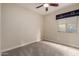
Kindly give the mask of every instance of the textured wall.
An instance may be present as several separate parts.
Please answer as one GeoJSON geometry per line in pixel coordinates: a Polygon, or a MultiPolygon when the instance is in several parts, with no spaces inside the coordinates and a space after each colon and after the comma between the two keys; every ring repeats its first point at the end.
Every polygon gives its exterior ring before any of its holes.
{"type": "Polygon", "coordinates": [[[65,7],[57,11],[50,14],[45,17],[45,27],[44,34],[45,32],[44,36],[45,40],[51,41],[59,43],[64,44],[71,46],[78,47],[79,49],[79,17],[76,18],[78,18],[78,22],[77,26],[78,24],[77,29],[78,31],[74,33],[69,33],[57,32],[57,28],[56,25],[57,27],[56,20],[56,15],[59,14],[63,13],[74,10],[79,9],[79,4],[76,4],[76,5],[65,7]]]}
{"type": "Polygon", "coordinates": [[[29,10],[30,9],[25,9],[21,7],[14,4],[2,4],[2,30],[3,28],[2,35],[2,41],[0,42],[2,42],[1,46],[2,50],[10,49],[17,46],[29,43],[30,42],[36,41],[40,41],[40,40],[41,35],[40,37],[41,33],[42,26],[41,28],[42,24],[42,16],[36,13],[29,10]]]}
{"type": "MultiPolygon", "coordinates": [[[[1,52],[1,3],[0,5],[0,52],[1,52]]],[[[1,53],[0,53],[0,54],[1,54],[1,53]]]]}

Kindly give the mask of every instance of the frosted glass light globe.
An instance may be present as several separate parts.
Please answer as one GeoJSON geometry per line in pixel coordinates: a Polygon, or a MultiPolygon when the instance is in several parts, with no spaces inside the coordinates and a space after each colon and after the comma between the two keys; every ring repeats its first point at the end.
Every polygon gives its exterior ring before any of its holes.
{"type": "Polygon", "coordinates": [[[48,7],[49,5],[48,4],[44,4],[44,7],[48,7]]]}

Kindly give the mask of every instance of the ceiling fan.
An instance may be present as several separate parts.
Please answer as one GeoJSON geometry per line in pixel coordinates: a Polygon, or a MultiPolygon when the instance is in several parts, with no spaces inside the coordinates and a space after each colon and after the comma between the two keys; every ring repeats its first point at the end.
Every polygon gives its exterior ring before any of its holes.
{"type": "Polygon", "coordinates": [[[57,3],[42,3],[42,4],[36,7],[37,8],[39,8],[43,6],[45,7],[45,11],[48,11],[48,7],[51,6],[58,7],[60,5],[57,3]]]}

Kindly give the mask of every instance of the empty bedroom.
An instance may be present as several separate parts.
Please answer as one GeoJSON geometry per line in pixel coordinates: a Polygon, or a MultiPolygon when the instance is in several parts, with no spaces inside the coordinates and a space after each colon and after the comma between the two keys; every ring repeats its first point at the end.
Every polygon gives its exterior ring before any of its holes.
{"type": "Polygon", "coordinates": [[[1,56],[79,56],[79,3],[0,3],[0,52],[1,56]]]}

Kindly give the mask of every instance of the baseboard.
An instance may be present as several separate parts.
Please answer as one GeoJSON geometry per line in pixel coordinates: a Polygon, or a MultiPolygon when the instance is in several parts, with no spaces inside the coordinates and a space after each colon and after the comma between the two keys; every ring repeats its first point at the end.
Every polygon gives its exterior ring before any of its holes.
{"type": "Polygon", "coordinates": [[[68,47],[74,48],[75,49],[79,49],[78,47],[69,45],[63,43],[55,42],[55,41],[43,40],[44,41],[50,42],[56,44],[62,45],[68,47]]]}
{"type": "Polygon", "coordinates": [[[41,40],[36,40],[38,41],[33,41],[26,43],[13,47],[6,49],[2,50],[1,53],[4,52],[17,48],[30,44],[35,42],[39,42],[41,40]]]}

